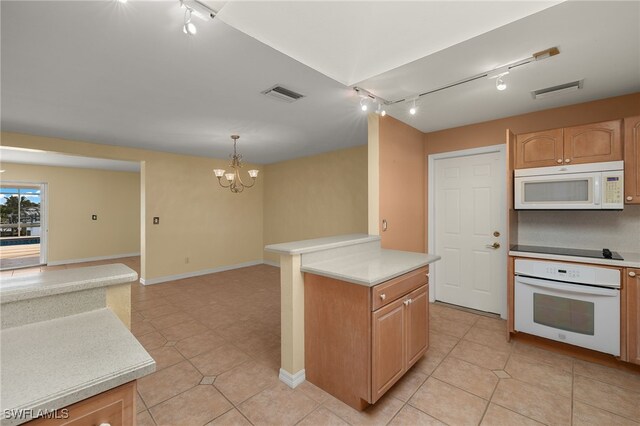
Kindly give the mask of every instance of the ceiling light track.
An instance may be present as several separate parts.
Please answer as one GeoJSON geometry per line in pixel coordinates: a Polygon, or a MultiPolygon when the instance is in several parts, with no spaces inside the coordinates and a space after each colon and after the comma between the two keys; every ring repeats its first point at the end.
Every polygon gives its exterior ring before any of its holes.
{"type": "Polygon", "coordinates": [[[560,53],[558,47],[553,47],[548,49],[535,53],[530,57],[505,65],[495,69],[480,73],[446,85],[408,97],[390,101],[377,96],[363,88],[356,86],[354,89],[362,99],[367,97],[380,104],[387,106],[407,102],[413,102],[412,107],[410,111],[414,111],[411,115],[415,114],[416,108],[416,101],[421,97],[435,93],[481,79],[488,78],[496,78],[496,86],[498,90],[503,90],[507,88],[502,78],[512,70],[518,67],[549,58],[560,53]]]}

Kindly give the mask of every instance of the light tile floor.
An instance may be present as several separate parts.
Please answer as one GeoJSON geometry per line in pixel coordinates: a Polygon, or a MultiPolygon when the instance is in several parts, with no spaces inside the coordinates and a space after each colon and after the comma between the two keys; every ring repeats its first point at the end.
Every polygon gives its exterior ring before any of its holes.
{"type": "MultiPolygon", "coordinates": [[[[293,390],[280,383],[277,378],[280,353],[279,270],[269,266],[257,266],[145,287],[138,284],[132,286],[132,331],[157,362],[157,371],[138,381],[138,425],[357,425],[361,424],[420,425],[619,425],[640,425],[640,374],[594,364],[518,342],[506,343],[505,322],[439,305],[430,305],[430,347],[426,355],[377,404],[362,412],[356,411],[308,382],[293,390]]],[[[139,258],[127,258],[120,261],[139,271],[139,258]]],[[[18,270],[17,274],[32,273],[42,269],[18,270]]]]}

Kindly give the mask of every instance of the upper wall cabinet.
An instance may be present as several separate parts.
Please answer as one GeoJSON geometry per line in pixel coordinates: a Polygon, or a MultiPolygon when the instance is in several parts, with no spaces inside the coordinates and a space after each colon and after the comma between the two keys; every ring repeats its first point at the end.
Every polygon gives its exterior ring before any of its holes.
{"type": "Polygon", "coordinates": [[[625,168],[624,172],[625,180],[625,204],[640,204],[640,116],[636,116],[624,119],[625,132],[624,135],[624,150],[625,168]]]}
{"type": "Polygon", "coordinates": [[[553,130],[517,135],[516,140],[516,152],[515,169],[538,167],[553,166],[563,162],[563,129],[553,130]]]}
{"type": "Polygon", "coordinates": [[[516,143],[515,169],[538,167],[554,166],[560,164],[577,164],[623,160],[623,149],[621,135],[621,120],[579,126],[517,135],[516,143]]]}
{"type": "Polygon", "coordinates": [[[577,164],[613,161],[618,161],[623,159],[623,149],[621,135],[621,120],[598,123],[582,126],[567,128],[564,129],[564,163],[577,164]]]}

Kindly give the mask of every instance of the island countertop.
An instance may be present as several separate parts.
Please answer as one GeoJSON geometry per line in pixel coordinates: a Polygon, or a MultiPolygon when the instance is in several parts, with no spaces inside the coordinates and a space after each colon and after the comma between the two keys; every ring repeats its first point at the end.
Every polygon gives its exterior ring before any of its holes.
{"type": "Polygon", "coordinates": [[[368,286],[373,286],[429,264],[442,258],[439,256],[430,254],[382,249],[376,250],[365,250],[360,253],[355,253],[309,263],[303,263],[300,269],[303,272],[307,272],[361,285],[368,286]]]}
{"type": "Polygon", "coordinates": [[[0,378],[2,385],[0,397],[1,425],[12,425],[24,423],[32,418],[7,418],[21,410],[36,413],[40,410],[53,410],[62,408],[143,376],[155,371],[155,362],[141,345],[111,310],[105,308],[79,314],[11,328],[0,331],[0,378]]]}

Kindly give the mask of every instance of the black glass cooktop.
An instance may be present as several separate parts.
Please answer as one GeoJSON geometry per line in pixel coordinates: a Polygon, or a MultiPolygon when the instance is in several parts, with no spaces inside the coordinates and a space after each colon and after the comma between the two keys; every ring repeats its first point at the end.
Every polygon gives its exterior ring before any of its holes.
{"type": "Polygon", "coordinates": [[[549,247],[521,245],[513,245],[510,250],[516,251],[546,254],[583,257],[590,258],[608,259],[617,260],[624,260],[620,254],[616,252],[612,252],[607,249],[599,250],[592,250],[568,248],[549,247]]]}

